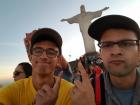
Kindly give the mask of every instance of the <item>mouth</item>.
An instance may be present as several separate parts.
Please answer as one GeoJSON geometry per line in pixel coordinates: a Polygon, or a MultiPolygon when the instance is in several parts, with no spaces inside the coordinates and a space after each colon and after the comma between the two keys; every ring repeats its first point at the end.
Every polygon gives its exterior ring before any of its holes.
{"type": "Polygon", "coordinates": [[[44,61],[38,61],[35,63],[44,64],[50,64],[50,62],[44,61]]]}
{"type": "Polygon", "coordinates": [[[122,60],[112,60],[108,63],[118,65],[124,63],[124,61],[122,60]]]}

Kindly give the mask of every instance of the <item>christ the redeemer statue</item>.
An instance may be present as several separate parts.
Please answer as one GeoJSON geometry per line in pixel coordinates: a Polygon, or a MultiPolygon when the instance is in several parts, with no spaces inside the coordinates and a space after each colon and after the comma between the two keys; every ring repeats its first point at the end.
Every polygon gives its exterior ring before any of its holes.
{"type": "Polygon", "coordinates": [[[63,21],[67,21],[69,24],[78,23],[80,28],[80,32],[81,31],[84,43],[85,50],[86,54],[87,52],[91,52],[96,51],[95,46],[95,41],[89,36],[87,30],[88,32],[88,28],[91,23],[91,22],[93,19],[101,16],[103,11],[107,10],[109,7],[106,7],[100,10],[92,12],[86,12],[84,5],[81,5],[80,7],[81,13],[74,16],[70,18],[60,20],[63,22],[63,21]]]}

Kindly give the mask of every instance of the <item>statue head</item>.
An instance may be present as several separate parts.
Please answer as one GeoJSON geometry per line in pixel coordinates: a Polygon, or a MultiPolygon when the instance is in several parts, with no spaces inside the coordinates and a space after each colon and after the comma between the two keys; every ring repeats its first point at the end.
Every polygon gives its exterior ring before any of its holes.
{"type": "Polygon", "coordinates": [[[81,5],[80,8],[81,13],[85,13],[86,11],[85,10],[85,6],[83,5],[81,5]]]}

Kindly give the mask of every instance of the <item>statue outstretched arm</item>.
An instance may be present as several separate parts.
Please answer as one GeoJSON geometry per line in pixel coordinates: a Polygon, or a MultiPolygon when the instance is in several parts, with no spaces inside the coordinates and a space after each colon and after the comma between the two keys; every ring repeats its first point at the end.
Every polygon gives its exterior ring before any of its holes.
{"type": "Polygon", "coordinates": [[[76,23],[78,23],[78,16],[77,15],[71,18],[63,19],[61,19],[61,22],[67,21],[69,24],[76,23]]]}
{"type": "Polygon", "coordinates": [[[70,24],[74,23],[70,20],[68,19],[62,19],[61,22],[62,22],[66,21],[70,24]]]}
{"type": "Polygon", "coordinates": [[[106,7],[102,9],[99,11],[104,11],[110,8],[108,7],[106,7]]]}
{"type": "Polygon", "coordinates": [[[68,21],[70,20],[68,19],[61,19],[61,22],[68,21]]]}
{"type": "Polygon", "coordinates": [[[107,10],[108,9],[110,8],[108,7],[103,7],[105,8],[92,12],[87,12],[88,17],[89,15],[89,20],[91,21],[93,19],[101,16],[103,11],[107,10]]]}

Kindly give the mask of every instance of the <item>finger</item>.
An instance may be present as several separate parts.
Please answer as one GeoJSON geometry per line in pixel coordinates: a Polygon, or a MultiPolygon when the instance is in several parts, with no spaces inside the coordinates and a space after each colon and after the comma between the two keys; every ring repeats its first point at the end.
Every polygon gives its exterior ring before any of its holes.
{"type": "Polygon", "coordinates": [[[82,78],[82,80],[83,82],[89,80],[88,75],[86,72],[86,71],[83,66],[80,60],[78,63],[78,70],[80,71],[82,78]]]}
{"type": "Polygon", "coordinates": [[[48,88],[50,88],[50,86],[46,84],[44,85],[42,85],[44,86],[40,89],[46,93],[48,92],[48,88]]]}
{"type": "MultiPolygon", "coordinates": [[[[76,86],[72,88],[70,95],[71,99],[72,99],[73,105],[77,105],[78,104],[74,104],[77,100],[79,98],[81,93],[77,87],[76,86]]],[[[78,100],[78,101],[82,101],[80,100],[78,100]]],[[[80,104],[79,103],[79,105],[80,105],[80,104]]]]}
{"type": "Polygon", "coordinates": [[[83,66],[80,60],[78,62],[78,70],[81,71],[79,72],[83,74],[87,72],[86,71],[83,66]]]}
{"type": "Polygon", "coordinates": [[[44,96],[46,92],[44,90],[40,89],[39,91],[38,89],[37,95],[44,97],[42,96],[44,96]]]}
{"type": "Polygon", "coordinates": [[[77,86],[74,86],[71,91],[71,96],[75,96],[76,93],[77,95],[78,90],[77,86]]]}
{"type": "Polygon", "coordinates": [[[75,80],[74,83],[77,88],[78,88],[82,87],[82,83],[78,80],[75,80]]]}
{"type": "Polygon", "coordinates": [[[60,86],[61,80],[62,74],[63,76],[63,71],[61,71],[58,76],[58,77],[55,78],[55,80],[56,80],[54,85],[53,88],[54,92],[58,93],[60,86]]]}
{"type": "Polygon", "coordinates": [[[52,89],[49,85],[45,84],[42,89],[43,90],[44,90],[47,95],[50,96],[51,96],[52,92],[52,89]]]}
{"type": "Polygon", "coordinates": [[[58,77],[61,79],[63,76],[63,71],[61,71],[60,73],[59,71],[58,77]]]}

